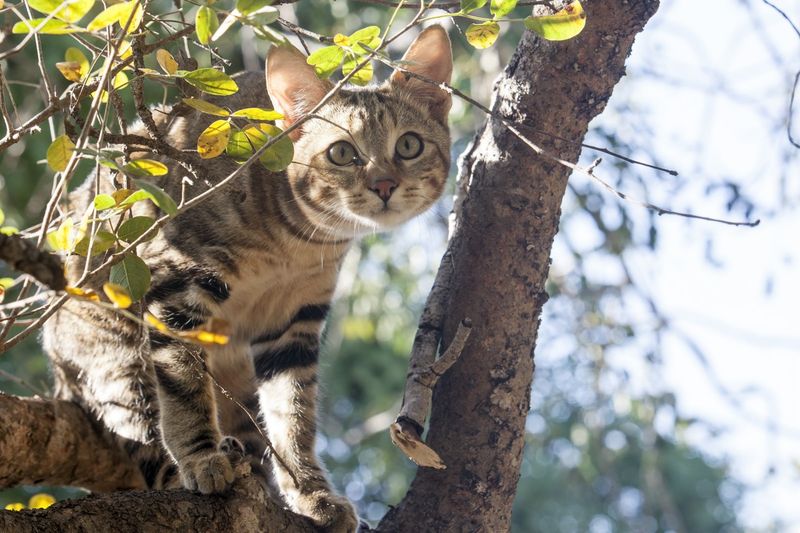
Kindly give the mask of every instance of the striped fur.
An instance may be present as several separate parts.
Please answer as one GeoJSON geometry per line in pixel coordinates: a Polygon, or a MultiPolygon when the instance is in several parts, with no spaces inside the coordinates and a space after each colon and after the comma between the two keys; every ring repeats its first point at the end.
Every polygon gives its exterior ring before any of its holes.
{"type": "MultiPolygon", "coordinates": [[[[138,326],[114,314],[82,302],[70,301],[45,327],[45,346],[53,362],[58,397],[75,400],[94,412],[140,464],[143,480],[151,487],[182,485],[206,493],[223,491],[234,478],[230,460],[220,445],[224,435],[234,435],[257,464],[267,455],[261,431],[265,431],[282,461],[272,460],[273,479],[286,503],[329,531],[353,531],[358,523],[351,505],[333,491],[315,455],[317,373],[320,338],[343,259],[352,241],[361,235],[397,225],[430,207],[442,194],[449,166],[449,135],[445,119],[450,99],[400,75],[381,86],[340,92],[295,137],[295,159],[286,172],[275,174],[257,164],[196,209],[173,219],[154,240],[142,245],[138,252],[152,270],[152,285],[141,306],[177,331],[201,328],[212,318],[225,320],[231,327],[229,344],[204,349],[138,326]],[[362,165],[335,166],[326,155],[329,146],[340,139],[353,143],[361,154],[362,165]],[[409,130],[424,139],[422,154],[408,161],[395,155],[395,142],[409,130]],[[387,202],[375,190],[375,181],[391,179],[397,185],[387,202]],[[255,427],[252,421],[259,417],[264,427],[255,427]]],[[[279,48],[270,55],[268,82],[275,106],[286,114],[285,126],[326,91],[329,82],[318,80],[299,53],[279,48]]],[[[190,110],[180,116],[164,115],[159,118],[164,134],[178,149],[192,148],[200,132],[215,118],[190,110]]],[[[211,101],[230,108],[271,107],[262,74],[246,72],[236,78],[240,88],[236,95],[211,101]]],[[[415,44],[427,53],[416,58],[413,45],[405,59],[430,75],[429,45],[439,46],[447,78],[451,69],[449,43],[443,30],[437,27],[425,31],[415,44]]],[[[210,169],[212,183],[192,183],[185,192],[189,197],[199,194],[238,167],[225,156],[199,163],[210,169]]],[[[172,172],[157,183],[179,199],[185,170],[165,159],[172,172]]],[[[84,209],[94,194],[89,185],[72,195],[76,209],[84,209]]],[[[70,261],[70,276],[74,281],[83,270],[79,260],[70,261]]],[[[154,205],[136,204],[137,214],[157,215],[154,205]]],[[[98,289],[106,277],[100,276],[89,283],[98,289]]]]}

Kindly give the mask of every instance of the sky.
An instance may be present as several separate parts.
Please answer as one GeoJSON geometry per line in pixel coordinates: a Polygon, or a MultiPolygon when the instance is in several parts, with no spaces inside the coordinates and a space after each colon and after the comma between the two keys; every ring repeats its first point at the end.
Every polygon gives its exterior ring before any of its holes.
{"type": "MultiPolygon", "coordinates": [[[[797,272],[800,219],[800,150],[791,148],[784,132],[792,80],[800,67],[800,38],[782,17],[760,0],[746,2],[665,0],[658,14],[637,41],[627,67],[632,75],[619,86],[613,98],[624,99],[632,112],[641,113],[653,130],[653,141],[645,155],[681,172],[681,188],[664,179],[663,186],[642,190],[635,184],[622,184],[621,189],[661,206],[721,218],[746,219],[744,211],[725,212],[726,197],[723,193],[705,194],[706,186],[722,179],[738,184],[757,207],[749,216],[762,219],[757,228],[735,227],[666,216],[658,218],[659,242],[656,253],[639,253],[630,258],[636,284],[647,290],[670,320],[673,332],[664,338],[663,384],[676,393],[678,409],[683,416],[701,418],[724,429],[717,437],[700,430],[685,435],[689,441],[714,456],[731,460],[733,474],[750,487],[740,517],[749,527],[764,528],[783,523],[782,531],[800,531],[800,330],[796,305],[800,297],[800,277],[797,272]],[[692,338],[706,359],[705,365],[683,339],[692,338]]],[[[603,114],[592,127],[604,126],[625,133],[626,116],[612,113],[603,114]]],[[[774,2],[800,25],[800,2],[774,2]]]]}

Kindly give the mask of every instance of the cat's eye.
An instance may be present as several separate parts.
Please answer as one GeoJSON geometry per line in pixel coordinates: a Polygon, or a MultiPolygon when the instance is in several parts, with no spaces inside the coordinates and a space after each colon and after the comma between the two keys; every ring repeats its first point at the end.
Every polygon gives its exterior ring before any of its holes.
{"type": "Polygon", "coordinates": [[[397,141],[395,149],[398,156],[403,159],[413,159],[417,157],[422,153],[424,146],[423,142],[419,135],[413,132],[409,132],[402,135],[397,141]]]}
{"type": "Polygon", "coordinates": [[[360,159],[354,146],[346,141],[339,141],[332,144],[327,151],[327,157],[332,163],[338,166],[344,166],[352,164],[358,164],[360,159]]]}

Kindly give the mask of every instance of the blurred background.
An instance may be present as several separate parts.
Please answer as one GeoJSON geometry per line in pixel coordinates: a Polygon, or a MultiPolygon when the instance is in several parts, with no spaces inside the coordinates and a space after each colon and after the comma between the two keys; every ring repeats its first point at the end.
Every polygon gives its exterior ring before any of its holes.
{"type": "MultiPolygon", "coordinates": [[[[606,157],[596,172],[624,193],[666,208],[735,220],[762,219],[758,228],[736,227],[656,214],[612,194],[584,176],[572,176],[556,241],[538,347],[526,452],[513,517],[514,532],[800,531],[800,332],[796,326],[800,279],[795,273],[800,229],[800,151],[788,140],[789,102],[800,59],[800,34],[766,1],[667,0],[636,42],[625,77],[605,111],[593,124],[586,142],[679,171],[678,177],[606,157]]],[[[389,441],[387,428],[397,412],[416,323],[444,247],[449,198],[396,234],[367,237],[348,257],[336,305],[326,335],[319,449],[337,485],[373,523],[401,499],[416,469],[389,441]]],[[[41,163],[48,144],[61,128],[57,123],[0,154],[0,205],[11,223],[21,228],[37,223],[50,193],[51,172],[41,163]]],[[[454,86],[488,104],[493,83],[521,36],[519,25],[504,27],[500,40],[490,50],[474,51],[451,20],[439,19],[450,27],[456,58],[454,86]]],[[[284,17],[328,36],[388,21],[388,8],[352,1],[303,0],[281,8],[284,17]]],[[[0,389],[25,396],[48,388],[47,364],[34,337],[0,357],[0,389]]],[[[29,116],[42,107],[36,67],[29,50],[3,64],[20,115],[29,116]]],[[[229,71],[259,69],[268,45],[245,28],[219,42],[219,55],[230,60],[229,71]]],[[[484,116],[457,99],[452,114],[454,164],[484,116]]],[[[54,65],[72,43],[68,37],[44,37],[47,65],[54,65]]],[[[0,505],[26,499],[41,488],[0,491],[0,505]]],[[[786,0],[774,3],[800,25],[800,4],[786,0]]],[[[209,53],[189,48],[201,64],[210,62],[209,53]]],[[[58,497],[77,496],[80,492],[44,488],[58,497]]],[[[152,102],[162,99],[161,89],[152,87],[147,94],[152,102]]],[[[392,50],[399,56],[413,36],[409,35],[392,50]]],[[[795,110],[794,137],[800,138],[800,112],[795,110]]],[[[600,155],[587,149],[582,157],[586,165],[600,155]]],[[[62,90],[67,84],[52,66],[53,78],[62,90]]],[[[14,21],[6,11],[3,25],[14,21]]],[[[380,80],[386,69],[375,67],[380,80]]]]}

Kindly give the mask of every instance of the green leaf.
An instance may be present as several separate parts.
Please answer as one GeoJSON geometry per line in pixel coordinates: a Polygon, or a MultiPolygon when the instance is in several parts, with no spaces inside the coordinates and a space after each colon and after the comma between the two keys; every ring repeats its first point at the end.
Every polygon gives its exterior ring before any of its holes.
{"type": "Polygon", "coordinates": [[[500,29],[499,24],[493,21],[488,21],[480,24],[471,24],[465,32],[465,36],[468,42],[474,47],[478,49],[484,49],[492,46],[499,36],[500,29]]]}
{"type": "Polygon", "coordinates": [[[4,227],[0,227],[0,234],[5,235],[13,235],[19,233],[19,229],[14,227],[8,226],[2,226],[4,227]]]}
{"type": "Polygon", "coordinates": [[[149,269],[142,259],[133,254],[127,254],[121,262],[112,266],[109,281],[124,288],[130,295],[133,301],[138,301],[145,295],[150,286],[151,276],[149,269]]]}
{"type": "Polygon", "coordinates": [[[461,0],[461,12],[466,14],[471,12],[484,6],[487,2],[487,0],[461,0]]]}
{"type": "Polygon", "coordinates": [[[225,150],[231,134],[231,124],[226,120],[217,120],[210,124],[199,136],[197,140],[197,151],[201,158],[206,159],[214,158],[222,154],[225,150]]]}
{"type": "Polygon", "coordinates": [[[332,45],[317,50],[310,55],[307,59],[307,63],[315,68],[316,73],[319,77],[324,79],[329,77],[336,71],[343,60],[345,55],[345,50],[338,46],[332,45]]]}
{"type": "MultiPolygon", "coordinates": [[[[260,148],[274,137],[282,133],[281,129],[269,124],[261,123],[250,125],[232,134],[228,143],[227,154],[238,161],[243,162],[251,156],[260,148]]],[[[294,153],[293,144],[287,135],[271,146],[261,155],[260,162],[268,169],[275,172],[283,170],[291,163],[294,153]]]]}
{"type": "Polygon", "coordinates": [[[99,212],[105,210],[112,208],[116,206],[116,202],[114,198],[110,195],[106,194],[99,194],[94,198],[93,203],[95,210],[99,212]]]}
{"type": "Polygon", "coordinates": [[[47,19],[41,18],[17,22],[12,28],[12,34],[26,34],[39,27],[38,34],[49,35],[61,35],[82,32],[86,31],[84,29],[75,27],[64,21],[53,19],[43,22],[47,19]]]}
{"type": "Polygon", "coordinates": [[[216,116],[226,117],[230,115],[229,111],[204,100],[190,97],[191,98],[183,98],[182,101],[187,105],[203,113],[216,116]]]}
{"type": "Polygon", "coordinates": [[[126,173],[135,177],[154,176],[164,175],[168,173],[168,167],[161,162],[149,159],[139,159],[130,162],[124,165],[121,170],[126,173]]]}
{"type": "Polygon", "coordinates": [[[117,207],[123,209],[127,208],[140,201],[145,200],[152,200],[152,196],[148,192],[144,190],[139,190],[128,194],[118,202],[117,207]]]}
{"type": "Polygon", "coordinates": [[[280,16],[280,12],[275,7],[266,7],[256,12],[252,13],[245,18],[240,20],[242,23],[250,26],[261,28],[276,21],[280,16]]]}
{"type": "Polygon", "coordinates": [[[208,44],[212,36],[219,26],[218,18],[215,11],[211,8],[207,6],[201,6],[197,12],[195,20],[196,33],[199,41],[202,44],[208,44]]]}
{"type": "MultiPolygon", "coordinates": [[[[120,240],[130,243],[134,242],[139,237],[150,229],[155,222],[153,218],[145,216],[135,216],[123,222],[120,226],[117,232],[117,235],[120,240]]],[[[149,240],[156,236],[154,234],[146,240],[149,240]]]]}
{"type": "Polygon", "coordinates": [[[54,14],[54,17],[66,22],[76,22],[82,18],[94,5],[94,0],[67,0],[65,3],[60,0],[28,0],[28,4],[34,9],[47,15],[54,14]],[[61,6],[63,2],[65,5],[61,6]]]}
{"type": "Polygon", "coordinates": [[[228,75],[221,71],[213,68],[202,68],[191,72],[186,73],[183,77],[187,82],[201,91],[208,94],[226,96],[234,94],[238,91],[238,85],[228,75]]]}
{"type": "Polygon", "coordinates": [[[123,28],[132,16],[133,17],[128,28],[129,32],[135,30],[139,25],[143,15],[143,11],[140,3],[135,0],[112,5],[101,12],[91,21],[87,27],[88,31],[95,31],[117,23],[123,28]]]}
{"type": "MultiPolygon", "coordinates": [[[[356,85],[363,86],[368,84],[371,80],[373,76],[373,67],[370,61],[350,78],[350,82],[356,85]]],[[[351,55],[344,61],[342,68],[343,75],[347,75],[356,68],[356,66],[364,59],[351,55]]]]}
{"type": "Polygon", "coordinates": [[[67,135],[61,135],[53,141],[47,149],[46,158],[49,166],[55,171],[60,172],[65,170],[75,148],[75,145],[67,135]]]}
{"type": "MultiPolygon", "coordinates": [[[[265,151],[265,152],[260,158],[261,163],[268,169],[274,172],[282,171],[289,166],[293,159],[294,153],[293,143],[289,137],[285,136],[279,140],[265,151]]],[[[275,126],[267,124],[260,124],[260,128],[272,138],[282,133],[281,129],[275,126]]]]}
{"type": "Polygon", "coordinates": [[[116,244],[116,239],[113,234],[107,231],[101,230],[96,233],[92,245],[90,255],[89,252],[90,237],[88,235],[79,241],[75,247],[74,252],[84,257],[88,255],[94,256],[105,252],[116,244]]]}
{"type": "Polygon", "coordinates": [[[373,49],[378,48],[381,44],[381,40],[380,36],[381,30],[378,26],[369,26],[356,31],[347,38],[354,52],[361,55],[369,53],[368,49],[358,46],[362,43],[373,49]]]}
{"type": "Polygon", "coordinates": [[[246,108],[240,109],[232,113],[231,116],[236,117],[243,117],[251,120],[260,121],[271,121],[280,120],[284,118],[282,114],[274,110],[254,107],[246,108]]]}
{"type": "Polygon", "coordinates": [[[236,9],[243,15],[248,15],[255,12],[259,11],[265,7],[270,6],[273,2],[273,0],[237,0],[236,5],[236,9]]]}
{"type": "Polygon", "coordinates": [[[150,199],[164,212],[171,216],[175,216],[177,213],[177,206],[173,199],[164,191],[160,188],[146,181],[140,180],[135,180],[135,184],[142,190],[146,191],[150,195],[150,199]]]}
{"type": "Polygon", "coordinates": [[[581,33],[586,23],[586,15],[579,0],[574,0],[562,10],[552,15],[537,17],[529,16],[524,21],[526,28],[535,32],[547,40],[554,41],[561,41],[570,39],[581,33]]]}
{"type": "Polygon", "coordinates": [[[491,0],[490,9],[491,12],[495,18],[502,18],[513,10],[516,6],[518,0],[491,0]]]}
{"type": "Polygon", "coordinates": [[[0,209],[0,226],[5,220],[5,215],[2,209],[0,209]]]}

